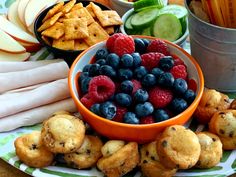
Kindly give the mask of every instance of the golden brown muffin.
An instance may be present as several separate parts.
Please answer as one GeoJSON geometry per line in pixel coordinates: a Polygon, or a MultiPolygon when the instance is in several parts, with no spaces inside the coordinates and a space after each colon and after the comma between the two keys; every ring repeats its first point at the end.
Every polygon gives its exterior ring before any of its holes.
{"type": "Polygon", "coordinates": [[[208,123],[215,112],[228,109],[230,105],[230,101],[228,96],[213,89],[204,89],[204,91],[202,97],[198,106],[194,113],[194,117],[201,123],[204,124],[208,123]]]}
{"type": "Polygon", "coordinates": [[[43,144],[41,140],[41,133],[38,131],[36,131],[29,134],[22,135],[22,136],[17,138],[14,143],[16,154],[22,162],[31,167],[39,168],[49,166],[53,161],[54,156],[52,152],[48,151],[46,147],[43,144]]]}
{"type": "Polygon", "coordinates": [[[215,166],[219,163],[223,153],[222,144],[218,136],[209,132],[198,132],[197,134],[201,147],[201,153],[198,161],[195,167],[200,168],[210,168],[215,166]]]}
{"type": "Polygon", "coordinates": [[[223,149],[227,150],[231,150],[236,149],[236,110],[228,109],[229,110],[220,111],[216,112],[213,116],[209,124],[209,131],[219,136],[223,145],[223,149]]]}
{"type": "Polygon", "coordinates": [[[157,145],[157,141],[155,141],[148,144],[143,145],[140,150],[141,157],[140,164],[142,174],[146,177],[170,177],[174,175],[176,173],[177,169],[170,169],[165,167],[160,161],[159,157],[157,153],[156,147],[157,145]]]}
{"type": "Polygon", "coordinates": [[[75,151],[76,152],[65,154],[64,157],[66,163],[74,167],[74,168],[83,169],[93,167],[101,156],[102,156],[101,149],[103,144],[101,140],[97,137],[96,136],[86,135],[84,139],[83,143],[80,148],[75,151]]]}
{"type": "Polygon", "coordinates": [[[172,168],[187,169],[193,167],[197,162],[199,158],[201,149],[199,141],[197,135],[189,129],[185,128],[184,126],[178,125],[172,125],[174,126],[167,127],[162,134],[158,143],[157,148],[158,155],[160,159],[160,160],[167,168],[174,169],[172,168]]]}
{"type": "Polygon", "coordinates": [[[41,132],[42,139],[44,144],[48,149],[49,150],[54,153],[68,153],[75,152],[82,144],[84,139],[85,133],[85,126],[82,120],[81,120],[74,116],[65,114],[59,114],[52,117],[45,121],[44,120],[43,126],[41,132]]]}
{"type": "MultiPolygon", "coordinates": [[[[122,147],[121,147],[115,151],[112,150],[114,153],[108,156],[107,157],[105,153],[105,157],[100,158],[97,163],[97,167],[108,177],[119,177],[124,175],[129,172],[138,165],[139,161],[139,159],[138,144],[135,142],[130,142],[128,143],[122,147]]],[[[111,148],[109,147],[105,147],[109,150],[111,148]]],[[[111,145],[112,147],[114,146],[112,145],[111,145]]],[[[117,147],[116,144],[115,147],[117,147]]]]}

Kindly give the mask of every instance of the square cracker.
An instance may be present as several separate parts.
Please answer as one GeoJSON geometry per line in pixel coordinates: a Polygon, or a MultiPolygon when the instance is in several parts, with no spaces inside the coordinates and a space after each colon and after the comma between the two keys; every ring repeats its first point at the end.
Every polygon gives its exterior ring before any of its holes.
{"type": "Polygon", "coordinates": [[[88,48],[90,46],[82,39],[77,39],[75,40],[74,49],[77,50],[84,50],[88,48]]]}
{"type": "Polygon", "coordinates": [[[50,18],[57,13],[62,10],[64,3],[65,2],[61,2],[57,4],[53,7],[53,8],[48,11],[46,15],[42,21],[43,22],[48,19],[50,18]]]}
{"type": "Polygon", "coordinates": [[[76,2],[76,0],[70,0],[69,2],[65,4],[61,11],[63,14],[68,13],[73,7],[76,2]]]}
{"type": "Polygon", "coordinates": [[[93,11],[91,3],[93,2],[90,2],[90,4],[86,6],[86,8],[92,17],[95,18],[96,16],[94,12],[93,11]]]}
{"type": "Polygon", "coordinates": [[[70,12],[66,14],[65,13],[65,18],[69,18],[67,19],[73,18],[77,18],[81,19],[82,18],[86,18],[87,24],[90,25],[93,21],[94,23],[94,19],[93,18],[87,10],[86,8],[81,8],[75,11],[70,12]]]}
{"type": "Polygon", "coordinates": [[[87,22],[85,18],[80,18],[82,19],[66,19],[63,21],[65,28],[65,39],[69,40],[72,39],[79,39],[84,38],[89,36],[87,24],[87,22]]]}
{"type": "Polygon", "coordinates": [[[38,29],[39,33],[40,32],[50,27],[56,23],[57,21],[63,14],[64,13],[60,12],[56,14],[52,17],[46,20],[38,29]]]}
{"type": "Polygon", "coordinates": [[[107,26],[109,27],[104,27],[104,29],[109,35],[114,34],[114,26],[107,26]]]}
{"type": "Polygon", "coordinates": [[[64,24],[62,23],[56,22],[55,24],[42,32],[41,34],[45,36],[50,37],[54,39],[58,39],[64,35],[64,24]]]}
{"type": "Polygon", "coordinates": [[[65,36],[62,37],[58,39],[54,39],[52,43],[52,46],[59,49],[68,50],[74,50],[74,40],[67,40],[63,37],[65,36]]]}
{"type": "Polygon", "coordinates": [[[102,13],[99,13],[95,12],[96,15],[99,21],[103,27],[118,25],[122,25],[123,24],[122,20],[116,11],[110,10],[106,10],[102,11],[102,13]]]}
{"type": "Polygon", "coordinates": [[[88,26],[89,37],[88,37],[84,39],[86,43],[90,46],[94,45],[95,44],[104,40],[107,40],[109,37],[108,33],[96,22],[94,22],[88,26]]]}
{"type": "Polygon", "coordinates": [[[83,8],[83,4],[82,3],[78,3],[74,5],[70,11],[79,10],[77,9],[83,8]]]}

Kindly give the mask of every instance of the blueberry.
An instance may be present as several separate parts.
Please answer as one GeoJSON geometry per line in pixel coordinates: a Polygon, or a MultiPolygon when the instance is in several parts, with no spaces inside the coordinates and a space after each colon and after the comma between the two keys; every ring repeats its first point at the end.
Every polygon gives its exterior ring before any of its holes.
{"type": "Polygon", "coordinates": [[[169,72],[163,72],[165,73],[161,74],[157,80],[157,83],[161,86],[168,87],[172,87],[175,79],[174,79],[173,75],[169,72]]]}
{"type": "Polygon", "coordinates": [[[187,91],[188,87],[187,82],[183,79],[182,78],[179,78],[175,79],[173,86],[173,90],[175,94],[183,96],[182,95],[187,91]]]}
{"type": "Polygon", "coordinates": [[[100,65],[96,63],[95,63],[91,65],[91,68],[90,66],[88,73],[89,71],[89,76],[94,76],[99,75],[99,73],[100,65]]]}
{"type": "Polygon", "coordinates": [[[133,82],[129,81],[131,80],[128,80],[121,82],[120,88],[122,92],[130,94],[128,93],[132,93],[133,89],[133,82]]]}
{"type": "Polygon", "coordinates": [[[148,73],[147,69],[143,66],[141,66],[137,67],[134,71],[134,77],[138,79],[139,80],[141,80],[147,73],[148,75],[148,73]]]}
{"type": "Polygon", "coordinates": [[[88,91],[89,83],[91,79],[91,77],[86,77],[82,80],[81,81],[80,86],[81,84],[81,90],[82,94],[86,94],[88,91]]]}
{"type": "Polygon", "coordinates": [[[184,93],[184,99],[188,102],[189,106],[194,100],[196,96],[196,94],[193,90],[189,89],[184,93]]]}
{"type": "Polygon", "coordinates": [[[120,105],[121,106],[127,107],[131,105],[132,101],[132,100],[131,96],[125,93],[119,93],[115,95],[115,99],[116,103],[120,105]]]}
{"type": "Polygon", "coordinates": [[[134,100],[139,103],[140,103],[144,102],[148,100],[149,96],[147,91],[142,89],[138,89],[135,93],[134,96],[134,100]]]}
{"type": "Polygon", "coordinates": [[[125,69],[121,68],[123,69],[119,69],[117,74],[119,79],[122,80],[128,80],[132,79],[133,75],[133,72],[129,69],[125,69]]]}
{"type": "Polygon", "coordinates": [[[174,65],[174,61],[172,57],[170,56],[166,56],[162,58],[161,58],[159,62],[159,68],[165,71],[169,71],[174,65]]]}
{"type": "Polygon", "coordinates": [[[164,73],[164,71],[159,68],[154,68],[151,70],[151,74],[153,74],[156,78],[157,79],[158,79],[160,75],[164,73]]]}
{"type": "Polygon", "coordinates": [[[133,67],[133,57],[129,54],[124,54],[121,58],[120,60],[121,64],[121,66],[125,68],[129,68],[133,67]]]}
{"type": "Polygon", "coordinates": [[[120,59],[118,55],[114,53],[112,53],[108,54],[108,56],[106,57],[106,61],[107,65],[108,65],[114,68],[115,69],[117,69],[118,68],[120,63],[120,59]]]}
{"type": "Polygon", "coordinates": [[[90,109],[91,111],[97,115],[101,115],[100,110],[100,104],[96,103],[97,104],[93,104],[90,109]]]}
{"type": "Polygon", "coordinates": [[[144,53],[146,51],[146,47],[144,42],[142,42],[144,41],[139,38],[135,38],[134,40],[135,44],[135,51],[139,53],[144,53]]]}
{"type": "Polygon", "coordinates": [[[151,87],[155,85],[156,83],[156,77],[152,74],[148,74],[144,76],[142,80],[142,85],[145,87],[151,87]]]}
{"type": "Polygon", "coordinates": [[[104,48],[97,50],[97,51],[95,55],[95,59],[97,60],[101,59],[105,59],[109,53],[107,49],[105,48],[104,48]]]}
{"type": "Polygon", "coordinates": [[[149,44],[151,42],[147,39],[142,39],[142,41],[144,42],[146,49],[149,44]]]}
{"type": "Polygon", "coordinates": [[[130,124],[139,124],[139,120],[136,116],[135,113],[131,112],[126,112],[124,116],[124,122],[130,124]]]}
{"type": "Polygon", "coordinates": [[[141,57],[139,53],[132,53],[131,55],[133,58],[133,68],[136,68],[141,65],[141,57]]]}
{"type": "Polygon", "coordinates": [[[92,64],[88,64],[84,66],[82,70],[82,72],[88,72],[90,67],[92,66],[92,64]]]}
{"type": "Polygon", "coordinates": [[[107,65],[104,65],[100,67],[99,72],[101,75],[105,75],[111,78],[115,78],[116,76],[116,72],[111,66],[107,65]]]}
{"type": "Polygon", "coordinates": [[[153,105],[149,102],[144,102],[146,103],[141,103],[136,105],[135,110],[136,115],[139,117],[144,117],[149,115],[153,113],[154,109],[153,105]]]}
{"type": "Polygon", "coordinates": [[[89,73],[87,72],[81,72],[79,78],[79,82],[81,85],[81,82],[84,78],[89,77],[89,73]]]}
{"type": "Polygon", "coordinates": [[[180,113],[184,111],[188,106],[187,102],[183,99],[181,98],[174,98],[171,103],[171,109],[176,113],[180,113]]]}
{"type": "Polygon", "coordinates": [[[156,109],[155,111],[154,109],[153,116],[155,120],[155,122],[159,122],[164,121],[169,119],[169,115],[168,114],[165,110],[161,109],[156,109]]]}
{"type": "Polygon", "coordinates": [[[116,110],[117,110],[115,105],[111,102],[109,101],[107,101],[105,102],[100,105],[100,110],[101,116],[106,118],[110,120],[116,115],[116,110]]]}
{"type": "Polygon", "coordinates": [[[100,59],[95,62],[101,66],[106,64],[106,60],[104,59],[100,59]]]}

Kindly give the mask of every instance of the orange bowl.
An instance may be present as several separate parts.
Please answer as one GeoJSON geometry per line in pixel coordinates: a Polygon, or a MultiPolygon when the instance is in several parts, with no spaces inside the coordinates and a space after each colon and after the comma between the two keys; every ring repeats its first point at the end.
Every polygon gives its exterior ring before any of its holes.
{"type": "MultiPolygon", "coordinates": [[[[90,62],[91,59],[95,54],[98,49],[105,47],[105,41],[97,44],[82,52],[76,59],[72,65],[70,70],[69,77],[69,86],[70,92],[75,103],[80,113],[85,121],[97,132],[102,135],[111,139],[119,139],[129,141],[135,141],[139,143],[143,143],[148,142],[155,140],[158,135],[161,131],[168,126],[177,124],[182,125],[186,123],[191,117],[198,105],[200,100],[203,93],[204,85],[204,80],[203,75],[201,69],[198,64],[193,57],[184,50],[178,46],[170,42],[165,41],[170,49],[170,53],[175,55],[181,58],[184,62],[187,67],[188,73],[188,77],[195,80],[197,84],[196,98],[192,103],[186,110],[179,114],[165,121],[160,122],[151,124],[146,124],[136,125],[116,122],[101,117],[95,114],[85,107],[80,101],[78,90],[78,80],[79,72],[81,72],[83,67],[90,62]]],[[[144,36],[134,36],[132,37],[145,38],[152,40],[156,38],[144,36]]]]}

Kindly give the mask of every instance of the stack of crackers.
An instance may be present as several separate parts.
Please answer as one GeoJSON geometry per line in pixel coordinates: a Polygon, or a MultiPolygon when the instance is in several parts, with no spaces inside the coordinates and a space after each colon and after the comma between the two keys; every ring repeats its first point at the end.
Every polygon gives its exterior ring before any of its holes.
{"type": "Polygon", "coordinates": [[[58,3],[51,9],[48,12],[42,21],[42,25],[38,28],[38,32],[41,32],[42,38],[47,44],[59,49],[68,50],[84,50],[93,45],[104,40],[107,40],[109,36],[114,33],[114,27],[122,24],[122,20],[116,11],[110,10],[103,10],[97,5],[91,2],[85,8],[81,2],[77,3],[76,4],[76,0],[71,0],[66,3],[62,2],[58,3]]]}

